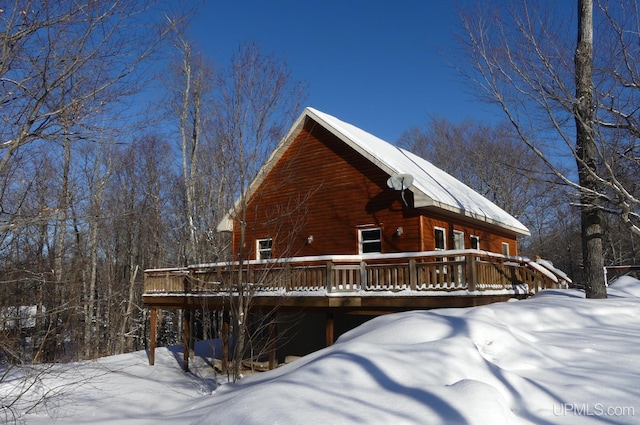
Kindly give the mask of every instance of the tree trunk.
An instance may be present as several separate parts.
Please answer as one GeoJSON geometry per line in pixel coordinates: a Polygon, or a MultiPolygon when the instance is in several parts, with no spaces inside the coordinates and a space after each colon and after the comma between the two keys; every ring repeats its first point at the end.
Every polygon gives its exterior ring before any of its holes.
{"type": "Polygon", "coordinates": [[[184,75],[184,88],[182,94],[182,102],[180,114],[180,122],[182,165],[182,169],[185,188],[186,206],[187,239],[185,253],[185,265],[195,262],[197,250],[196,233],[196,229],[194,217],[195,179],[194,173],[196,157],[198,149],[197,143],[198,137],[197,121],[194,122],[194,126],[191,132],[191,140],[189,137],[189,129],[188,129],[191,106],[198,104],[199,100],[196,93],[192,93],[193,79],[193,66],[191,54],[191,48],[189,44],[181,40],[184,58],[182,71],[184,75]]]}
{"type": "MultiPolygon", "coordinates": [[[[127,333],[129,332],[133,336],[135,333],[134,329],[135,323],[133,315],[133,309],[135,302],[135,286],[137,274],[139,268],[138,264],[134,266],[134,260],[132,254],[130,257],[130,278],[128,291],[129,295],[125,314],[122,320],[120,332],[120,352],[128,352],[133,348],[131,343],[127,343],[127,333]]],[[[132,341],[131,337],[128,341],[132,341]]]]}
{"type": "Polygon", "coordinates": [[[574,116],[576,125],[576,154],[579,182],[582,188],[581,197],[581,223],[584,273],[586,298],[607,298],[604,276],[604,271],[602,232],[602,213],[598,206],[597,194],[596,162],[597,148],[594,137],[594,113],[592,76],[593,54],[593,5],[592,0],[578,0],[578,35],[575,56],[576,108],[574,116]]]}
{"type": "Polygon", "coordinates": [[[241,376],[241,370],[246,340],[246,324],[245,322],[248,318],[248,302],[247,298],[249,294],[245,292],[249,285],[245,285],[244,280],[250,278],[243,275],[244,257],[244,250],[246,223],[246,202],[243,193],[243,207],[241,213],[242,215],[240,235],[240,249],[238,253],[237,295],[234,300],[232,297],[234,321],[233,334],[234,339],[233,344],[233,381],[236,382],[241,376]]]}

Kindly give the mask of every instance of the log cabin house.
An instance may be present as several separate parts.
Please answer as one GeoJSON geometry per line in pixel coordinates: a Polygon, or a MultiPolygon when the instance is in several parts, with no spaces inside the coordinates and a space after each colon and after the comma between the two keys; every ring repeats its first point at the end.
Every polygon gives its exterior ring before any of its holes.
{"type": "MultiPolygon", "coordinates": [[[[334,317],[338,314],[361,314],[372,315],[405,310],[480,305],[533,294],[543,288],[565,287],[569,280],[542,262],[535,262],[518,256],[518,238],[529,234],[528,229],[515,218],[481,195],[424,159],[384,141],[352,125],[312,108],[306,108],[272,154],[246,192],[219,226],[218,231],[231,232],[233,258],[230,262],[196,265],[183,268],[145,270],[144,304],[151,309],[151,364],[155,345],[156,309],[227,309],[235,290],[234,276],[242,269],[242,281],[250,285],[253,309],[320,313],[325,318],[325,342],[330,345],[334,339],[334,317]]],[[[190,330],[185,319],[185,364],[190,330]]],[[[272,349],[270,364],[275,361],[272,349]]]]}

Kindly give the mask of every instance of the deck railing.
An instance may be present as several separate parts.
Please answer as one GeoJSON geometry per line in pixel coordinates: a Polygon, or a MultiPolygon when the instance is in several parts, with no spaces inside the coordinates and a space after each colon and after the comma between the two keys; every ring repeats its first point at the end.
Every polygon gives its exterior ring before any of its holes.
{"type": "Polygon", "coordinates": [[[197,265],[183,268],[145,270],[145,294],[174,294],[195,293],[232,294],[240,288],[239,283],[257,293],[291,293],[300,292],[309,295],[343,295],[408,291],[425,295],[438,291],[477,293],[492,291],[514,291],[524,294],[534,294],[544,288],[566,288],[570,281],[551,269],[522,257],[510,257],[478,250],[447,251],[349,256],[298,257],[265,261],[248,261],[243,264],[241,278],[238,263],[221,263],[197,265]]]}

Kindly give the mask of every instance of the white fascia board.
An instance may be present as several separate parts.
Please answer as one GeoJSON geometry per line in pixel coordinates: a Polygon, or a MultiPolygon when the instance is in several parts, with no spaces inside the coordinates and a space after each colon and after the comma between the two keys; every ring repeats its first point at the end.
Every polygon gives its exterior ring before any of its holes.
{"type": "Polygon", "coordinates": [[[228,212],[224,217],[219,223],[216,228],[216,231],[220,233],[225,232],[233,232],[234,227],[234,223],[231,212],[228,212]]]}
{"type": "Polygon", "coordinates": [[[496,226],[522,236],[530,236],[530,232],[525,226],[512,226],[501,221],[495,220],[483,214],[478,214],[468,210],[454,207],[448,204],[436,201],[420,192],[414,192],[414,208],[436,208],[474,219],[492,225],[496,226]]]}

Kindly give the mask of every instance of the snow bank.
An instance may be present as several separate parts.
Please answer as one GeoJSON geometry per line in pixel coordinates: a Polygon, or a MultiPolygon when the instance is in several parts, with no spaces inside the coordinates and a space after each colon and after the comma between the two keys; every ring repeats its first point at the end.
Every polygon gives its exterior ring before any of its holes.
{"type": "MultiPolygon", "coordinates": [[[[532,299],[471,308],[416,311],[378,317],[341,336],[336,344],[270,372],[250,376],[235,384],[227,384],[215,389],[221,377],[213,376],[202,351],[192,374],[180,372],[181,347],[157,350],[155,367],[148,366],[145,352],[141,352],[73,365],[64,372],[56,367],[39,386],[39,391],[76,381],[57,396],[24,417],[27,423],[170,424],[377,424],[634,424],[640,421],[640,298],[640,281],[622,277],[609,288],[609,300],[588,300],[577,290],[545,290],[532,299]]],[[[6,381],[0,384],[0,398],[12,384],[6,381]]]]}
{"type": "Polygon", "coordinates": [[[622,276],[611,282],[609,287],[608,292],[611,296],[628,297],[636,297],[640,298],[640,281],[632,277],[628,276],[622,276]]]}
{"type": "Polygon", "coordinates": [[[335,345],[271,373],[249,378],[237,385],[223,387],[211,397],[207,412],[195,424],[319,424],[330,423],[353,424],[428,424],[612,423],[637,423],[640,412],[640,390],[630,390],[639,378],[640,304],[637,299],[585,300],[579,291],[545,291],[535,299],[466,309],[448,309],[405,313],[379,317],[342,336],[335,345]]]}

